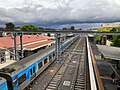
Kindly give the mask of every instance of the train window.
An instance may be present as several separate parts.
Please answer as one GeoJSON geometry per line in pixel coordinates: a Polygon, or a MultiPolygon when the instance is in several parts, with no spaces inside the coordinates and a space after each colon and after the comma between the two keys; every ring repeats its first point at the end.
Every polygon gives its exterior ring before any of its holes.
{"type": "Polygon", "coordinates": [[[55,53],[53,53],[53,58],[55,55],[55,53]]]}
{"type": "Polygon", "coordinates": [[[51,54],[49,57],[49,60],[53,59],[52,58],[51,54]]]}
{"type": "Polygon", "coordinates": [[[33,73],[35,73],[35,65],[33,68],[33,73]]]}
{"type": "Polygon", "coordinates": [[[32,73],[32,69],[30,69],[30,75],[32,75],[33,71],[32,73]]]}
{"type": "Polygon", "coordinates": [[[41,61],[38,65],[38,69],[40,69],[42,67],[42,63],[41,61]]]}
{"type": "Polygon", "coordinates": [[[26,73],[24,74],[18,78],[18,85],[21,85],[26,79],[26,73]]]}
{"type": "Polygon", "coordinates": [[[34,67],[30,69],[30,75],[33,75],[35,72],[35,67],[34,67]]]}
{"type": "Polygon", "coordinates": [[[47,62],[47,57],[44,61],[44,64],[48,63],[47,62]]]}

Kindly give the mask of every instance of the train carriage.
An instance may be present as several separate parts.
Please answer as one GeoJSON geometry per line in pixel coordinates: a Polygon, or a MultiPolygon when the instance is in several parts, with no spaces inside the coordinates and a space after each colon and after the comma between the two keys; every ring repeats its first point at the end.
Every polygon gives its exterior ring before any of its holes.
{"type": "MultiPolygon", "coordinates": [[[[10,75],[12,78],[13,86],[14,88],[12,89],[17,90],[21,90],[28,86],[41,72],[45,70],[45,68],[47,68],[55,59],[55,48],[56,47],[52,46],[50,47],[49,47],[43,50],[42,51],[28,57],[23,59],[8,66],[0,70],[0,72],[3,72],[10,75]]],[[[71,38],[61,45],[61,49],[65,49],[77,39],[77,35],[76,37],[73,37],[71,38]]],[[[3,80],[0,80],[0,90],[8,90],[7,81],[6,83],[5,79],[1,79],[3,80]]]]}

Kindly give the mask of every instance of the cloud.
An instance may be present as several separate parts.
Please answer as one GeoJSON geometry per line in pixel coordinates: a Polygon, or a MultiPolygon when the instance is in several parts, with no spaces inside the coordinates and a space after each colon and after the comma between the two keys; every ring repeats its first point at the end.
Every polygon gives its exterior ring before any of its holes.
{"type": "Polygon", "coordinates": [[[94,23],[113,22],[119,22],[120,20],[120,1],[118,0],[93,0],[95,1],[87,0],[11,0],[1,0],[0,3],[0,22],[9,22],[7,21],[13,22],[17,24],[32,23],[38,25],[48,26],[51,25],[64,25],[62,26],[69,24],[88,23],[94,23]]]}

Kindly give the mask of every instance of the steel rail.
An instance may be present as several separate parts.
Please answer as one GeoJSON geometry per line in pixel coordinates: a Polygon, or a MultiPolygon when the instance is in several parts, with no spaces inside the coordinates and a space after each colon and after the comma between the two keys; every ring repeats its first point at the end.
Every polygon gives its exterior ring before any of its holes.
{"type": "MultiPolygon", "coordinates": [[[[44,90],[52,79],[60,68],[64,61],[64,60],[68,59],[67,58],[66,54],[64,58],[65,58],[65,59],[61,61],[60,65],[58,65],[58,67],[56,69],[54,74],[52,75],[50,80],[49,81],[48,83],[47,81],[48,84],[40,90],[44,90]]],[[[66,48],[66,50],[64,50],[62,55],[64,55],[64,51],[65,52],[68,50],[70,50],[68,49],[74,47],[72,43],[76,42],[76,44],[78,39],[77,39],[75,40],[68,45],[69,47],[66,48]]],[[[41,75],[42,74],[38,75],[34,81],[32,82],[34,82],[32,86],[31,84],[29,88],[31,88],[32,90],[36,89],[33,87],[36,81],[37,83],[38,81],[37,82],[38,78],[40,78],[41,75]]],[[[55,61],[55,60],[49,65],[50,68],[51,66],[55,61]]],[[[47,70],[46,68],[45,72],[47,70]]],[[[55,59],[55,58],[54,57],[54,59],[55,59]]],[[[27,88],[27,90],[28,90],[28,89],[27,88]]]]}
{"type": "MultiPolygon", "coordinates": [[[[66,62],[66,59],[65,59],[62,61],[61,65],[58,67],[57,71],[55,73],[52,77],[48,84],[46,85],[45,90],[49,89],[49,87],[54,78],[58,75],[58,73],[60,71],[61,68],[64,68],[62,66],[64,66],[64,63],[66,62]]],[[[55,86],[51,86],[54,87],[55,89],[57,89],[61,81],[57,80],[57,82],[55,83],[55,86]],[[56,85],[57,84],[57,85],[56,85]]],[[[75,48],[78,48],[76,46],[78,45],[79,42],[77,42],[79,39],[77,41],[73,41],[76,42],[78,44],[74,46],[74,45],[71,44],[72,46],[68,48],[74,48],[75,51],[75,48]]],[[[60,77],[62,79],[67,68],[67,66],[65,67],[65,69],[61,75],[61,77],[60,77]]],[[[67,59],[68,61],[69,59],[67,59]]],[[[69,49],[68,49],[69,50],[69,49]]],[[[68,58],[68,57],[67,57],[68,58]]],[[[54,89],[53,90],[54,90],[54,89]]]]}
{"type": "MultiPolygon", "coordinates": [[[[73,81],[74,83],[74,87],[73,85],[74,90],[80,90],[78,89],[82,90],[86,90],[86,78],[85,80],[86,76],[85,68],[86,70],[85,61],[85,55],[84,58],[84,62],[81,57],[82,56],[81,54],[80,57],[78,60],[79,61],[77,67],[75,71],[75,80],[73,81]],[[83,70],[85,71],[82,71],[83,70]],[[81,74],[80,75],[80,73],[81,73],[81,74]],[[84,77],[83,78],[83,76],[84,76],[84,77]],[[83,80],[84,80],[84,81],[83,82],[83,80]]],[[[81,47],[84,54],[83,54],[84,56],[85,52],[85,47],[84,49],[85,45],[85,39],[84,42],[81,46],[80,49],[81,47]]]]}

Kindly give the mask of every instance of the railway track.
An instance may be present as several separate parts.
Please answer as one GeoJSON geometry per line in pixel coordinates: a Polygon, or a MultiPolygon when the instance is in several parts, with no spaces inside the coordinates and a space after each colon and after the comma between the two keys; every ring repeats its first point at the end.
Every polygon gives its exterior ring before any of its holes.
{"type": "MultiPolygon", "coordinates": [[[[71,56],[69,58],[68,57],[66,61],[64,58],[64,60],[56,73],[46,87],[45,90],[57,90],[58,87],[61,81],[62,77],[63,77],[68,65],[68,64],[65,63],[69,63],[70,60],[68,60],[73,57],[73,55],[71,56]]],[[[80,39],[78,39],[78,41],[74,44],[78,44],[75,46],[75,45],[70,48],[72,49],[68,49],[67,52],[69,52],[69,50],[73,49],[74,52],[77,47],[80,41],[80,39]]]]}
{"type": "Polygon", "coordinates": [[[79,48],[82,48],[81,51],[82,56],[81,54],[80,57],[77,67],[75,71],[74,78],[72,84],[72,90],[86,90],[86,60],[85,56],[86,58],[85,54],[86,56],[85,52],[86,54],[85,49],[86,49],[85,46],[85,39],[82,43],[84,44],[79,48]]]}
{"type": "Polygon", "coordinates": [[[78,44],[74,44],[75,46],[73,50],[71,51],[73,52],[65,62],[64,60],[64,62],[61,66],[60,68],[53,77],[46,87],[45,90],[63,90],[59,88],[58,88],[63,78],[65,73],[66,73],[69,66],[68,62],[69,63],[73,60],[77,60],[75,61],[79,63],[77,64],[76,68],[77,67],[75,71],[73,82],[72,81],[71,87],[74,86],[74,89],[72,90],[84,90],[86,87],[85,78],[86,80],[85,76],[86,78],[85,67],[85,61],[84,57],[86,56],[81,55],[85,53],[85,52],[84,48],[85,50],[84,43],[85,45],[84,41],[86,40],[81,41],[83,40],[80,40],[76,43],[78,44]]]}
{"type": "MultiPolygon", "coordinates": [[[[58,64],[55,60],[49,67],[50,68],[48,68],[41,74],[35,79],[37,80],[34,80],[34,81],[30,87],[30,90],[45,90],[46,86],[48,86],[48,84],[53,78],[57,73],[57,72],[61,67],[67,58],[69,56],[65,53],[62,54],[64,55],[62,55],[64,59],[65,60],[63,60],[59,63],[58,64]],[[54,71],[52,74],[47,72],[51,72],[49,71],[54,71]],[[47,80],[43,80],[41,77],[45,78],[47,80]],[[57,65],[57,67],[54,66],[57,65]],[[48,77],[50,78],[47,78],[48,77]],[[38,85],[39,84],[41,85],[38,85]],[[42,89],[39,89],[40,88],[42,89]]],[[[70,45],[70,47],[65,51],[67,52],[75,47],[74,45],[70,45]]],[[[73,43],[76,44],[77,44],[77,43],[79,39],[78,39],[73,43]]],[[[56,78],[59,77],[60,77],[60,75],[59,73],[56,77],[56,78]]],[[[61,71],[60,73],[62,73],[61,71]]]]}
{"type": "Polygon", "coordinates": [[[80,62],[79,66],[78,67],[76,78],[74,86],[74,90],[84,90],[85,88],[85,76],[86,78],[85,71],[85,62],[83,58],[80,62]]]}
{"type": "Polygon", "coordinates": [[[59,63],[55,61],[40,75],[39,76],[34,82],[30,89],[33,90],[86,90],[86,46],[85,48],[86,43],[85,42],[85,38],[83,37],[80,38],[82,39],[79,38],[62,54],[62,56],[64,59],[59,62],[59,63]],[[70,80],[64,80],[68,77],[70,77],[70,80]],[[71,76],[68,76],[66,75],[70,75],[71,73],[71,76]],[[67,86],[65,85],[70,84],[67,86]],[[52,70],[52,74],[51,72],[52,70]]]}

